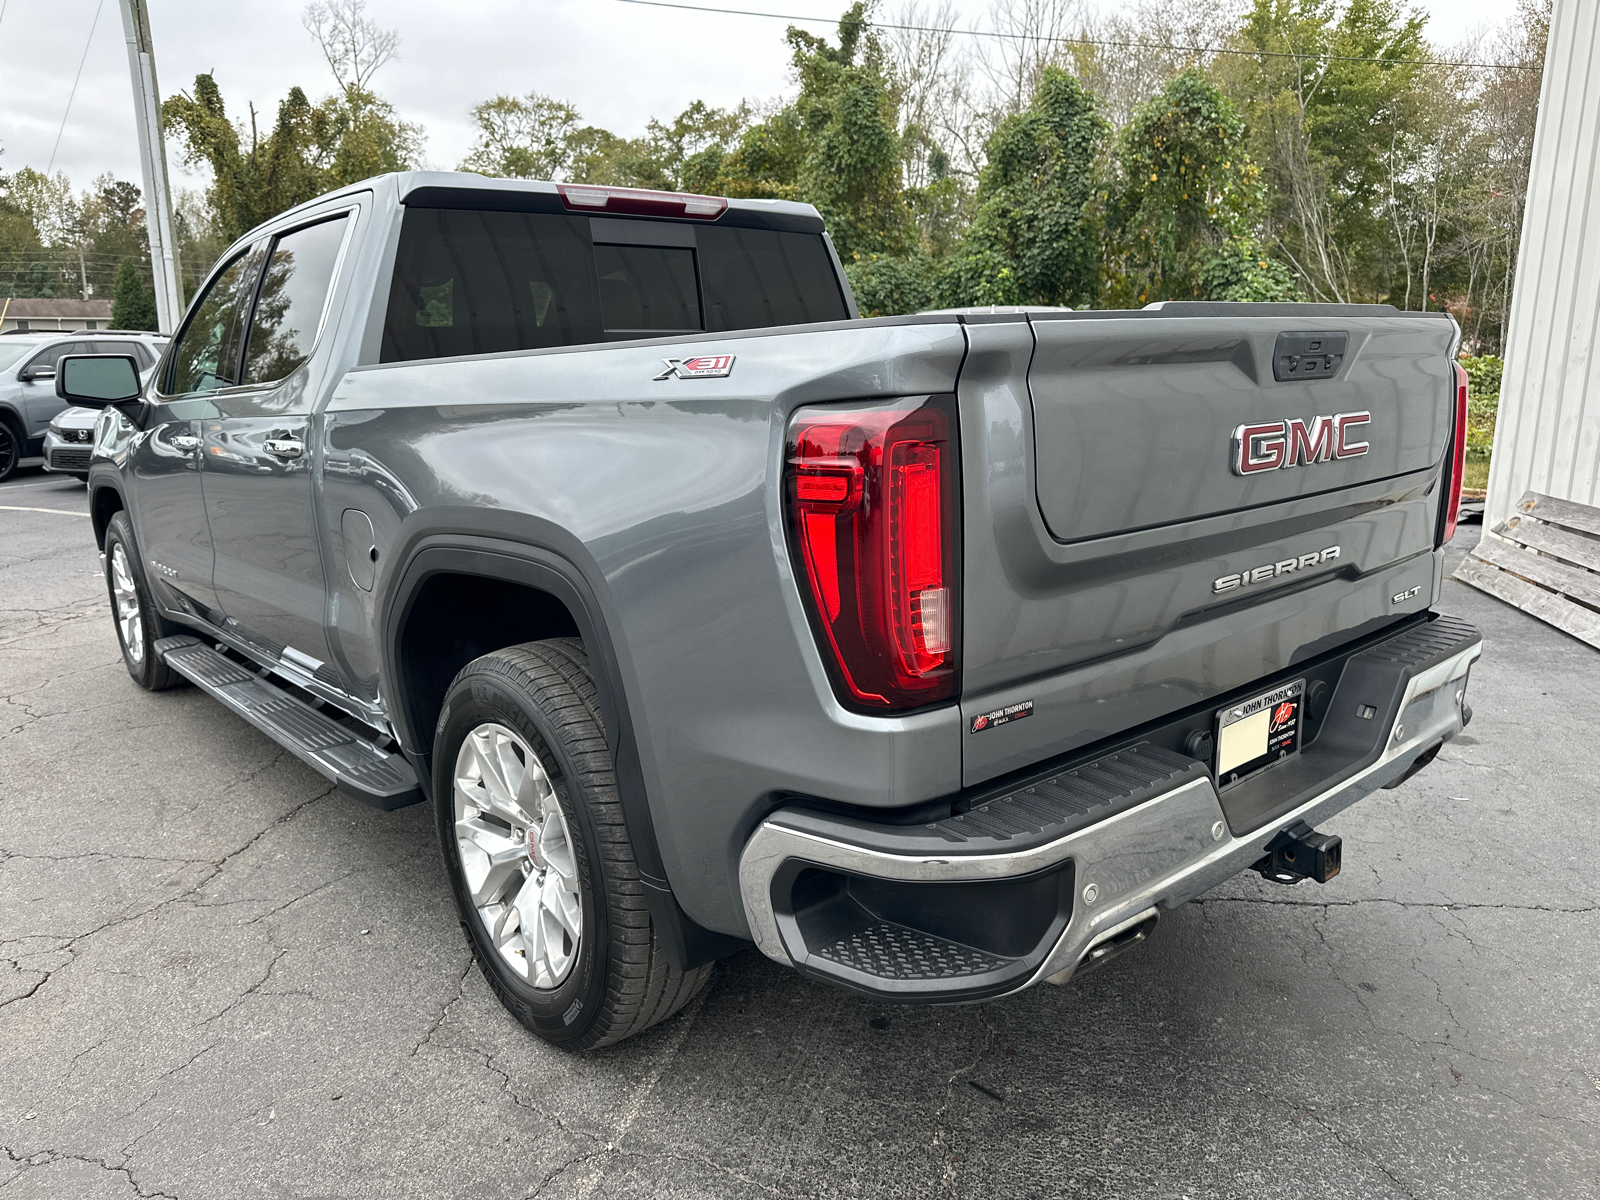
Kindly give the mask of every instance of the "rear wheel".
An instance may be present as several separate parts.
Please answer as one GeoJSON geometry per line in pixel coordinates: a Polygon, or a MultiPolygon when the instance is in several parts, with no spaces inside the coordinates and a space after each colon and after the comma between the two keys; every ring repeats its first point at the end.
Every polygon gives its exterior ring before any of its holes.
{"type": "Polygon", "coordinates": [[[0,416],[0,482],[8,479],[15,471],[23,453],[23,442],[20,434],[10,420],[0,416]]]}
{"type": "Polygon", "coordinates": [[[182,677],[170,669],[154,648],[154,642],[176,631],[156,611],[143,574],[131,526],[125,512],[117,512],[112,516],[105,535],[105,572],[115,628],[127,670],[136,683],[147,690],[162,690],[183,682],[182,677]]]}
{"type": "Polygon", "coordinates": [[[569,1049],[590,1049],[621,1040],[673,1015],[699,991],[712,967],[682,973],[668,962],[650,921],[620,803],[593,682],[580,641],[554,638],[501,650],[468,663],[449,688],[435,739],[435,793],[439,835],[464,928],[481,970],[509,1011],[538,1036],[569,1049]]]}

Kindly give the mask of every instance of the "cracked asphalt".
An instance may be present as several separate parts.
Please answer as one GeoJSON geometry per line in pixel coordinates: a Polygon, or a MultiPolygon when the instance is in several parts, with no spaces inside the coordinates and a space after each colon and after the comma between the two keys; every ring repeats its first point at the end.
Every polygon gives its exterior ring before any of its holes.
{"type": "Polygon", "coordinates": [[[0,1200],[168,1197],[747,1197],[751,1196],[1532,1197],[1595,1196],[1600,1175],[1600,893],[1595,867],[1600,658],[1578,642],[1453,582],[1441,606],[1479,624],[1487,644],[1471,686],[1475,723],[1413,782],[1371,798],[1326,827],[1345,838],[1345,872],[1330,885],[1285,888],[1241,877],[1163,920],[1150,945],[1073,984],[969,1008],[887,1008],[799,978],[750,951],[722,962],[707,989],[679,1017],[621,1046],[580,1058],[545,1047],[504,1014],[467,956],[426,812],[366,810],[193,688],[147,695],[124,675],[79,484],[29,470],[0,490],[0,1200]]]}

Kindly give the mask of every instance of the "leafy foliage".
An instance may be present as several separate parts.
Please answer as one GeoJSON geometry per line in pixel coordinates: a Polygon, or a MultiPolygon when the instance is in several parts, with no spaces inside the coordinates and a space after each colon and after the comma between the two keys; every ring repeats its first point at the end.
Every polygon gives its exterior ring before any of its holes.
{"type": "Polygon", "coordinates": [[[1226,58],[1215,67],[1249,125],[1252,156],[1265,167],[1266,191],[1265,233],[1295,267],[1312,298],[1343,301],[1392,291],[1391,258],[1382,252],[1389,232],[1383,201],[1408,152],[1403,136],[1426,78],[1413,60],[1429,57],[1422,17],[1403,9],[1397,0],[1254,0],[1236,40],[1254,55],[1226,58]]]}
{"type": "Polygon", "coordinates": [[[1460,365],[1466,370],[1469,380],[1468,426],[1467,455],[1470,460],[1487,462],[1490,457],[1499,400],[1503,362],[1499,356],[1484,355],[1459,359],[1460,365]]]}
{"type": "Polygon", "coordinates": [[[118,329],[155,331],[159,328],[156,301],[153,289],[145,283],[139,264],[131,259],[124,259],[117,269],[113,286],[112,326],[118,329]]]}
{"type": "Polygon", "coordinates": [[[473,106],[471,115],[479,130],[478,137],[459,169],[503,178],[562,179],[575,156],[574,136],[579,130],[580,115],[574,107],[535,92],[523,97],[500,95],[473,106]]]}
{"type": "Polygon", "coordinates": [[[460,168],[496,177],[529,178],[678,190],[696,190],[706,173],[696,165],[710,157],[712,176],[722,156],[749,122],[749,109],[744,103],[732,109],[716,109],[696,100],[668,125],[652,119],[644,138],[627,139],[595,126],[584,125],[576,108],[535,92],[524,97],[498,96],[474,106],[471,113],[480,133],[460,168]]]}
{"type": "Polygon", "coordinates": [[[1043,69],[1029,108],[1005,119],[986,144],[987,163],[980,177],[974,218],[937,283],[941,301],[948,306],[995,304],[1081,305],[1095,301],[1099,291],[1097,171],[1109,125],[1099,113],[1094,97],[1066,70],[1052,66],[1043,69]]]}
{"type": "Polygon", "coordinates": [[[927,255],[919,253],[901,257],[872,255],[845,264],[845,270],[862,317],[871,317],[911,313],[934,307],[936,301],[934,261],[927,255]]]}
{"type": "Polygon", "coordinates": [[[409,168],[420,153],[421,131],[397,118],[391,105],[371,93],[353,87],[314,106],[300,87],[292,88],[279,107],[276,122],[268,135],[259,135],[252,110],[249,132],[228,117],[221,93],[211,73],[196,76],[193,94],[178,94],[162,103],[162,116],[170,131],[177,135],[186,163],[210,167],[213,183],[206,196],[221,234],[229,241],[275,215],[330,190],[382,173],[409,168]]]}
{"type": "Polygon", "coordinates": [[[842,258],[849,263],[863,256],[906,255],[917,243],[903,190],[897,112],[887,76],[883,47],[867,25],[867,3],[857,2],[845,13],[838,27],[838,45],[792,26],[787,31],[792,67],[800,88],[794,101],[743,132],[736,146],[725,152],[716,145],[686,160],[685,185],[730,196],[796,199],[814,204],[822,214],[842,258]]]}
{"type": "Polygon", "coordinates": [[[1108,211],[1107,299],[1114,304],[1135,305],[1166,299],[1288,299],[1296,292],[1287,267],[1271,260],[1253,236],[1261,200],[1261,176],[1245,149],[1246,130],[1234,107],[1200,71],[1191,67],[1174,77],[1158,95],[1138,106],[1116,140],[1116,175],[1108,211]]]}

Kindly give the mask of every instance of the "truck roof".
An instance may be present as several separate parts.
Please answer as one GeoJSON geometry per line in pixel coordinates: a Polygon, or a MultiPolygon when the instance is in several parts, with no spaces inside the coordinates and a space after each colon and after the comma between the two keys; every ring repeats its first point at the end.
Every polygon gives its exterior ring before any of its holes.
{"type": "Polygon", "coordinates": [[[621,187],[486,177],[475,173],[419,171],[397,175],[400,203],[436,207],[464,207],[563,212],[595,216],[656,217],[712,223],[751,225],[812,233],[825,231],[821,213],[811,204],[772,199],[693,197],[712,201],[723,210],[712,214],[672,210],[672,200],[694,194],[621,187]]]}
{"type": "MultiPolygon", "coordinates": [[[[556,211],[601,216],[662,216],[673,219],[674,213],[625,211],[609,206],[577,205],[563,199],[561,192],[609,192],[619,200],[656,197],[662,200],[688,194],[598,185],[559,184],[553,181],[493,178],[471,172],[407,171],[372,177],[314,198],[280,216],[347,194],[394,186],[399,203],[435,207],[507,209],[517,211],[556,211]]],[[[709,197],[725,208],[715,218],[681,213],[676,218],[726,224],[750,225],[812,233],[824,233],[824,222],[818,210],[808,203],[771,199],[709,197]]]]}

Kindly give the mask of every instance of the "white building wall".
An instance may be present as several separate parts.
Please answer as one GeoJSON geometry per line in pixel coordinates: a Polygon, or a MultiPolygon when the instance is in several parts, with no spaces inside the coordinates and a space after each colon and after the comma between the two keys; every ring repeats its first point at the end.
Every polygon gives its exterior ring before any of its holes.
{"type": "Polygon", "coordinates": [[[1507,518],[1517,500],[1528,490],[1600,507],[1600,274],[1600,0],[1555,0],[1546,58],[1519,261],[1517,269],[1484,523],[1485,532],[1507,518]]]}

